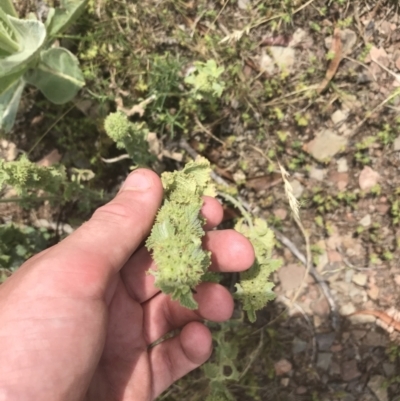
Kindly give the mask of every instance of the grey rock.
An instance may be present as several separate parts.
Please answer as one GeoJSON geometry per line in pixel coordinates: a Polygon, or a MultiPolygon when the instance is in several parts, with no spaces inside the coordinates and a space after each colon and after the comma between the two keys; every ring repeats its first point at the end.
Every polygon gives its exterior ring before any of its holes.
{"type": "Polygon", "coordinates": [[[316,168],[313,167],[310,171],[309,174],[310,178],[312,178],[318,181],[323,181],[326,175],[326,169],[322,169],[316,168]]]}
{"type": "Polygon", "coordinates": [[[352,337],[358,341],[359,341],[363,338],[364,338],[367,333],[367,331],[365,330],[353,330],[352,333],[352,337]]]}
{"type": "Polygon", "coordinates": [[[372,222],[371,216],[372,215],[368,214],[364,216],[359,222],[360,225],[364,227],[368,227],[370,226],[372,222]]]}
{"type": "Polygon", "coordinates": [[[345,29],[341,30],[340,34],[342,42],[342,50],[343,54],[350,54],[354,48],[357,42],[357,34],[353,31],[350,29],[345,29]]]}
{"type": "Polygon", "coordinates": [[[361,376],[361,372],[358,369],[357,362],[356,360],[352,360],[344,362],[343,362],[341,366],[341,375],[343,380],[346,381],[351,381],[361,376]]]}
{"type": "Polygon", "coordinates": [[[400,151],[400,135],[394,140],[393,147],[394,151],[400,151]]]}
{"type": "Polygon", "coordinates": [[[388,339],[387,335],[383,333],[379,333],[375,331],[369,331],[366,336],[364,340],[364,345],[372,347],[386,347],[388,344],[388,339]]]}
{"type": "Polygon", "coordinates": [[[387,390],[385,387],[385,380],[386,380],[383,376],[377,375],[371,377],[371,378],[368,382],[368,386],[375,395],[379,401],[388,401],[388,397],[387,390]]]}
{"type": "Polygon", "coordinates": [[[322,370],[326,371],[329,369],[331,362],[332,358],[332,354],[331,353],[323,352],[319,352],[317,358],[317,367],[321,369],[322,370]]]}
{"type": "Polygon", "coordinates": [[[282,267],[278,271],[278,275],[283,291],[290,291],[294,289],[298,288],[299,284],[304,276],[306,270],[303,265],[294,264],[290,264],[282,267]]]}
{"type": "Polygon", "coordinates": [[[276,63],[279,67],[280,70],[285,70],[290,72],[293,71],[293,68],[295,64],[295,49],[291,47],[273,46],[271,46],[270,49],[272,56],[276,63]]]}
{"type": "Polygon", "coordinates": [[[359,314],[358,316],[357,314],[352,316],[351,316],[348,318],[351,322],[353,324],[358,324],[375,323],[376,321],[376,317],[369,315],[359,314]]]}
{"type": "Polygon", "coordinates": [[[352,270],[346,270],[345,275],[345,283],[349,283],[351,282],[354,275],[354,271],[352,270]]]}
{"type": "Polygon", "coordinates": [[[394,364],[389,362],[384,362],[382,366],[384,372],[387,377],[393,377],[396,372],[396,368],[394,364]]]}
{"type": "Polygon", "coordinates": [[[348,115],[348,114],[340,109],[338,109],[331,115],[331,119],[334,124],[337,125],[338,125],[342,123],[347,119],[348,115]]]}
{"type": "MultiPolygon", "coordinates": [[[[357,42],[357,34],[353,31],[350,29],[344,29],[340,31],[340,36],[342,43],[342,53],[345,54],[350,54],[354,48],[357,42]]],[[[332,40],[332,36],[325,38],[325,46],[328,50],[329,49],[331,48],[332,40]]]]}
{"type": "Polygon", "coordinates": [[[351,303],[346,303],[340,307],[340,314],[344,316],[350,315],[351,314],[355,312],[356,310],[355,306],[351,303]]]}
{"type": "Polygon", "coordinates": [[[307,346],[307,342],[306,342],[302,340],[297,337],[295,337],[292,344],[292,350],[293,354],[297,354],[302,352],[306,350],[307,346]]]}
{"type": "Polygon", "coordinates": [[[276,46],[272,46],[269,48],[270,54],[264,51],[261,55],[260,60],[260,69],[266,72],[271,75],[276,72],[277,68],[281,71],[285,71],[292,72],[294,68],[295,64],[295,49],[290,47],[276,46]]]}
{"type": "Polygon", "coordinates": [[[238,0],[238,7],[243,10],[246,10],[250,3],[250,0],[238,0]]]}
{"type": "Polygon", "coordinates": [[[318,346],[318,350],[321,351],[329,351],[334,341],[336,336],[335,332],[331,332],[329,333],[320,333],[316,335],[316,339],[318,346]]]}
{"type": "Polygon", "coordinates": [[[290,183],[292,187],[294,196],[298,199],[300,198],[304,191],[304,187],[303,186],[298,180],[294,179],[295,180],[290,181],[290,183]]]}
{"type": "Polygon", "coordinates": [[[336,362],[332,362],[330,367],[329,374],[332,376],[337,376],[341,374],[341,372],[340,365],[336,362]]]}
{"type": "Polygon", "coordinates": [[[362,273],[357,273],[353,275],[352,280],[354,283],[360,286],[365,286],[367,283],[368,277],[366,274],[362,273]]]}
{"type": "Polygon", "coordinates": [[[311,154],[316,160],[323,162],[327,162],[334,156],[341,151],[345,149],[348,142],[346,138],[337,135],[332,131],[327,129],[321,132],[311,141],[305,145],[305,150],[311,154]]]}
{"type": "Polygon", "coordinates": [[[341,158],[337,160],[338,172],[339,173],[349,172],[348,171],[348,164],[346,159],[345,158],[341,158]]]}

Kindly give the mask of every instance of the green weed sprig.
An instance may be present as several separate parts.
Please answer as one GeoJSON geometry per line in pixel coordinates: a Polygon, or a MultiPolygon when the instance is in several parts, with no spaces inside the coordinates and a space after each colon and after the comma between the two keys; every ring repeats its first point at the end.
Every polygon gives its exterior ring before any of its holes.
{"type": "Polygon", "coordinates": [[[147,166],[154,160],[154,156],[149,153],[147,139],[149,132],[145,122],[130,122],[126,114],[120,111],[110,114],[105,120],[104,127],[107,134],[116,144],[119,149],[126,149],[129,155],[136,164],[140,166],[147,166]]]}
{"type": "Polygon", "coordinates": [[[158,269],[150,271],[156,278],[155,285],[165,293],[170,294],[173,300],[177,300],[184,306],[190,309],[196,309],[198,305],[193,297],[192,292],[201,281],[211,262],[210,253],[202,249],[202,238],[205,233],[202,227],[204,220],[200,215],[200,210],[202,206],[202,195],[214,196],[215,192],[210,175],[211,170],[209,162],[204,158],[199,158],[193,162],[189,162],[181,171],[170,173],[163,173],[162,180],[164,191],[164,202],[158,214],[150,235],[146,243],[148,249],[152,251],[158,269]]]}

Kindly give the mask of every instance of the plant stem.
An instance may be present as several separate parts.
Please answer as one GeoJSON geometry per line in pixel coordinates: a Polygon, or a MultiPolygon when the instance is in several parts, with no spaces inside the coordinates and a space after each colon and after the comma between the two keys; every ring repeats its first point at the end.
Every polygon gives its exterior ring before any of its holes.
{"type": "Polygon", "coordinates": [[[248,213],[239,200],[236,199],[232,196],[226,193],[219,191],[218,190],[218,195],[224,198],[231,203],[231,204],[239,209],[245,219],[247,223],[250,228],[253,228],[253,225],[251,215],[248,213]]]}

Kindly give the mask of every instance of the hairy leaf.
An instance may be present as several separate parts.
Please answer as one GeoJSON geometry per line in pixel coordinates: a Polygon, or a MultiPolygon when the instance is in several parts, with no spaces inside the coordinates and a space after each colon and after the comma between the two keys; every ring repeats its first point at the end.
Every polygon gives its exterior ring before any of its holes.
{"type": "Polygon", "coordinates": [[[200,215],[200,211],[202,204],[202,194],[212,195],[214,191],[210,176],[211,169],[208,160],[199,158],[192,162],[188,163],[182,171],[162,174],[162,179],[165,199],[163,205],[157,215],[156,221],[146,244],[153,254],[157,269],[150,272],[156,277],[155,285],[165,293],[171,294],[172,299],[177,300],[184,306],[190,309],[197,309],[197,304],[192,294],[210,264],[210,253],[202,249],[202,238],[205,234],[202,226],[204,222],[200,215]]]}
{"type": "Polygon", "coordinates": [[[0,78],[0,85],[4,84],[3,88],[5,89],[0,95],[0,130],[4,130],[7,134],[10,131],[14,124],[21,96],[25,85],[25,81],[20,77],[16,77],[16,80],[12,79],[16,76],[12,76],[7,83],[4,78],[0,78]]]}
{"type": "Polygon", "coordinates": [[[48,33],[49,37],[53,37],[58,34],[64,31],[81,15],[85,8],[87,4],[88,0],[61,0],[60,7],[50,14],[51,18],[47,24],[48,28],[48,33]]]}
{"type": "Polygon", "coordinates": [[[0,8],[0,50],[6,55],[16,52],[20,49],[20,47],[17,41],[17,37],[16,32],[8,17],[7,13],[0,8]]]}
{"type": "Polygon", "coordinates": [[[12,2],[12,0],[0,0],[0,9],[4,11],[5,13],[14,17],[16,17],[18,16],[12,2]]]}
{"type": "MultiPolygon", "coordinates": [[[[43,46],[46,36],[46,30],[44,25],[42,22],[35,20],[22,20],[9,16],[6,16],[16,36],[16,40],[19,46],[18,51],[0,59],[0,78],[17,72],[23,70],[38,56],[42,46],[43,46]]],[[[1,32],[0,34],[0,42],[1,40],[1,32]]]]}
{"type": "Polygon", "coordinates": [[[27,81],[35,86],[51,101],[56,104],[62,104],[67,102],[74,98],[78,92],[84,85],[84,80],[77,58],[70,52],[66,49],[62,48],[52,48],[41,53],[41,59],[37,68],[28,72],[25,77],[27,81]]]}
{"type": "Polygon", "coordinates": [[[272,253],[274,242],[274,235],[271,229],[270,230],[265,221],[260,219],[255,219],[251,226],[244,224],[244,220],[240,220],[235,227],[235,229],[249,239],[253,246],[255,253],[255,261],[252,267],[248,270],[240,274],[240,283],[236,285],[237,290],[235,297],[243,302],[243,309],[247,312],[249,320],[253,323],[256,319],[256,311],[262,309],[269,301],[274,299],[275,295],[272,290],[274,284],[269,281],[270,274],[279,268],[283,262],[279,259],[272,259],[272,253]]]}

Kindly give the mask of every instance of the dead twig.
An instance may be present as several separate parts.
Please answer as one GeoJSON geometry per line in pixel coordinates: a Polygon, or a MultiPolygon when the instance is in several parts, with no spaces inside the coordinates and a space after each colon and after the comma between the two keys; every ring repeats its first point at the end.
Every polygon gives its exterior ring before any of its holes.
{"type": "Polygon", "coordinates": [[[384,70],[388,73],[394,77],[398,84],[399,83],[400,85],[400,74],[397,74],[392,71],[386,67],[381,63],[377,60],[371,57],[371,61],[375,63],[384,70]]]}
{"type": "Polygon", "coordinates": [[[139,104],[135,105],[129,109],[124,107],[122,98],[118,96],[117,98],[116,96],[115,102],[117,106],[117,110],[124,112],[128,117],[132,116],[135,114],[139,114],[140,117],[142,117],[144,113],[146,106],[154,100],[156,99],[156,95],[153,95],[148,98],[139,103],[139,104]]]}
{"type": "Polygon", "coordinates": [[[319,86],[317,90],[318,94],[322,93],[326,88],[335,75],[338,69],[340,63],[342,59],[342,44],[340,34],[340,30],[337,26],[334,31],[330,52],[333,52],[334,55],[330,63],[324,79],[319,86]]]}
{"type": "MultiPolygon", "coordinates": [[[[334,300],[331,294],[329,287],[326,283],[323,278],[311,264],[310,269],[310,274],[314,279],[321,289],[323,293],[329,304],[331,312],[331,318],[332,326],[334,330],[338,330],[340,321],[338,309],[334,300]]],[[[300,262],[307,266],[307,260],[305,256],[300,252],[294,243],[281,233],[273,229],[274,232],[277,239],[292,252],[294,256],[298,258],[300,262]]]]}
{"type": "Polygon", "coordinates": [[[374,19],[376,15],[383,3],[383,0],[378,0],[378,1],[375,6],[370,15],[369,14],[369,19],[372,20],[374,19]]]}
{"type": "Polygon", "coordinates": [[[128,159],[132,158],[127,154],[122,154],[122,155],[112,158],[109,159],[101,158],[102,161],[106,163],[110,164],[118,162],[122,160],[128,159]]]}
{"type": "Polygon", "coordinates": [[[256,349],[251,353],[249,361],[246,366],[245,368],[240,374],[238,381],[240,381],[247,373],[250,368],[261,352],[264,341],[264,333],[265,332],[261,331],[259,343],[256,349]]]}
{"type": "Polygon", "coordinates": [[[343,251],[340,246],[337,246],[336,249],[339,253],[340,254],[345,265],[349,268],[354,269],[352,270],[364,271],[375,270],[375,268],[369,267],[359,267],[355,266],[344,256],[343,251]]]}
{"type": "Polygon", "coordinates": [[[203,125],[196,115],[195,114],[194,118],[197,125],[201,130],[201,131],[205,133],[215,140],[221,144],[225,147],[226,146],[224,142],[218,138],[209,130],[203,125]]]}
{"type": "Polygon", "coordinates": [[[371,111],[367,112],[365,118],[357,124],[353,131],[349,136],[354,136],[360,129],[371,117],[374,113],[378,111],[388,103],[395,98],[400,95],[400,88],[396,90],[389,96],[383,101],[379,104],[373,109],[371,111]]]}

